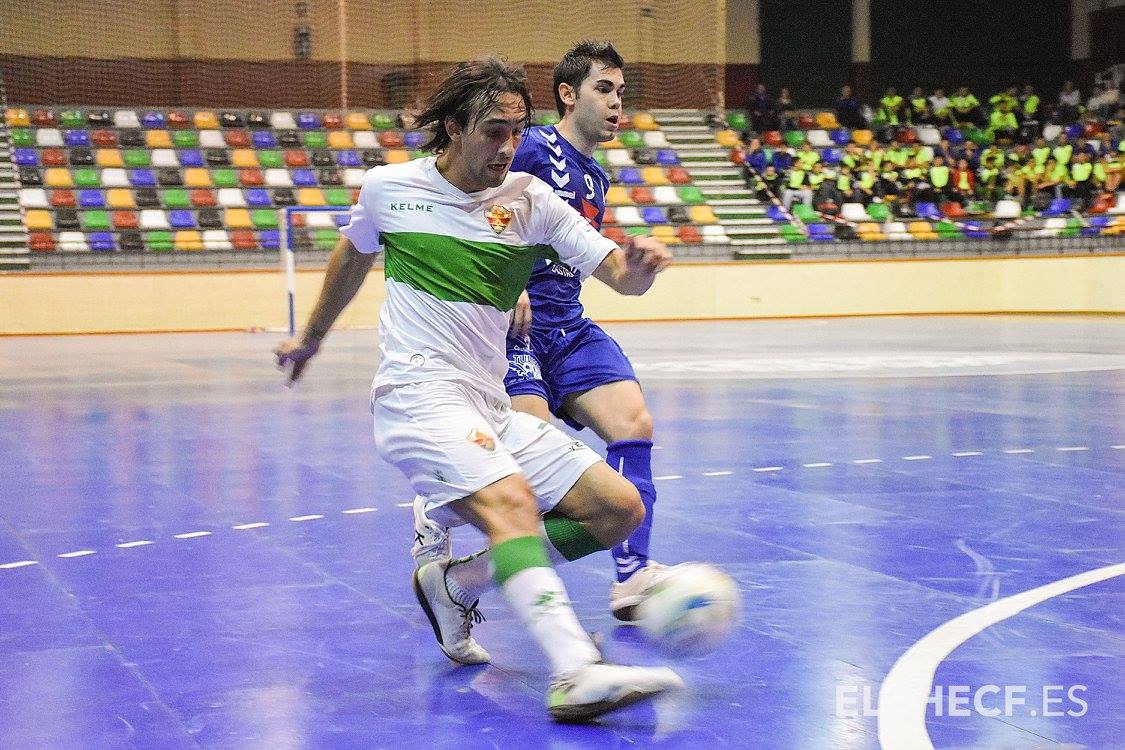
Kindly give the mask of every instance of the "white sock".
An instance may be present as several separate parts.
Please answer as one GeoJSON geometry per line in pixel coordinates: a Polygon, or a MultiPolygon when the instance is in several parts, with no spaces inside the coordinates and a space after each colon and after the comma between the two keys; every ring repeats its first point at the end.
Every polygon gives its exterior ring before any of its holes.
{"type": "Polygon", "coordinates": [[[501,587],[511,607],[546,654],[551,663],[554,676],[567,674],[601,659],[601,654],[579,622],[572,609],[563,583],[551,567],[530,567],[513,574],[501,587]]]}
{"type": "MultiPolygon", "coordinates": [[[[490,550],[486,549],[465,558],[454,559],[448,568],[447,579],[450,593],[458,603],[468,606],[494,587],[495,583],[492,577],[492,563],[490,550]]],[[[539,523],[540,535],[543,537],[549,560],[554,567],[570,562],[551,544],[541,517],[539,523]]]]}

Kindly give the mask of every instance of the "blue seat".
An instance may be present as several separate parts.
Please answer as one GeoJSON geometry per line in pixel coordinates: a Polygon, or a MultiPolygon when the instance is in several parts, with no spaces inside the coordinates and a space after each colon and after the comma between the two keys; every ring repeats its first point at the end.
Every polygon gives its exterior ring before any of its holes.
{"type": "Polygon", "coordinates": [[[104,232],[100,231],[87,234],[88,245],[91,251],[98,252],[112,252],[116,250],[113,232],[104,232]]]}
{"type": "Polygon", "coordinates": [[[64,133],[64,141],[67,146],[72,147],[89,147],[91,144],[89,132],[81,129],[67,130],[64,133]]]}
{"type": "Polygon", "coordinates": [[[349,213],[337,213],[333,215],[333,220],[335,224],[339,229],[345,226],[349,223],[351,218],[349,213]]]}
{"type": "Polygon", "coordinates": [[[302,187],[312,187],[318,184],[315,172],[311,169],[302,168],[292,169],[291,176],[294,185],[302,187]]]}
{"type": "Polygon", "coordinates": [[[680,163],[678,156],[674,150],[670,149],[659,149],[656,153],[656,161],[659,166],[678,166],[680,163]]]}
{"type": "Polygon", "coordinates": [[[641,208],[641,214],[644,221],[648,224],[665,224],[668,222],[666,214],[662,208],[654,206],[641,208]]]}
{"type": "Polygon", "coordinates": [[[920,217],[932,221],[942,221],[946,218],[940,211],[935,203],[929,202],[921,202],[916,205],[915,210],[916,214],[920,217]]]}
{"type": "Polygon", "coordinates": [[[1078,122],[1067,125],[1065,132],[1068,138],[1072,140],[1077,138],[1083,135],[1085,131],[1085,127],[1082,123],[1078,122]]]}
{"type": "Polygon", "coordinates": [[[321,120],[320,116],[313,112],[299,112],[296,119],[299,128],[306,129],[316,129],[321,127],[321,120]]]}
{"type": "Polygon", "coordinates": [[[363,164],[356,151],[352,150],[342,150],[337,153],[337,164],[342,167],[362,167],[363,164]]]}
{"type": "Polygon", "coordinates": [[[39,162],[38,155],[34,148],[15,148],[13,155],[13,160],[17,166],[26,167],[31,167],[38,166],[39,162]]]}
{"type": "Polygon", "coordinates": [[[78,195],[78,205],[84,208],[103,208],[105,205],[105,200],[104,193],[98,189],[81,189],[78,195]]]}
{"type": "Polygon", "coordinates": [[[129,171],[129,181],[131,185],[138,187],[156,187],[156,179],[154,171],[146,168],[141,169],[133,169],[129,171]]]}
{"type": "Polygon", "coordinates": [[[794,163],[794,158],[787,152],[782,150],[778,150],[773,153],[771,161],[775,168],[779,172],[786,172],[791,169],[794,163]]]}
{"type": "Polygon", "coordinates": [[[169,211],[168,217],[170,226],[174,229],[194,229],[196,225],[194,213],[190,210],[180,209],[169,211]]]}
{"type": "Polygon", "coordinates": [[[248,205],[254,207],[268,207],[272,205],[271,197],[269,193],[266,189],[258,188],[254,188],[245,190],[245,199],[248,205]]]}
{"type": "Polygon", "coordinates": [[[960,129],[952,127],[947,127],[941,131],[942,137],[950,142],[951,145],[961,145],[964,141],[964,136],[960,129]]]}
{"type": "Polygon", "coordinates": [[[627,185],[645,185],[644,180],[639,170],[633,167],[622,167],[618,173],[618,178],[621,183],[627,185]]]}
{"type": "Polygon", "coordinates": [[[1111,217],[1104,215],[1094,215],[1089,218],[1089,224],[1091,228],[1103,229],[1109,227],[1112,222],[1111,217]]]}
{"type": "Polygon", "coordinates": [[[141,123],[144,128],[151,129],[162,129],[166,127],[166,118],[164,114],[160,112],[151,110],[143,112],[141,119],[141,123]]]}
{"type": "Polygon", "coordinates": [[[821,223],[815,223],[807,225],[809,236],[812,241],[829,241],[834,239],[833,229],[830,225],[821,223]]]}
{"type": "Polygon", "coordinates": [[[1043,218],[1051,218],[1065,215],[1071,210],[1071,200],[1064,198],[1055,198],[1051,203],[1047,209],[1040,214],[1043,218]]]}
{"type": "Polygon", "coordinates": [[[846,146],[851,140],[851,132],[846,128],[838,128],[833,130],[828,134],[833,143],[839,146],[846,146]]]}
{"type": "Polygon", "coordinates": [[[411,150],[420,148],[427,139],[424,133],[419,131],[409,131],[403,134],[403,141],[405,147],[411,150]]]}
{"type": "Polygon", "coordinates": [[[272,250],[277,250],[280,246],[280,230],[263,230],[258,235],[259,244],[263,249],[272,250]]]}
{"type": "Polygon", "coordinates": [[[838,148],[826,148],[821,151],[821,157],[825,164],[832,166],[838,165],[842,161],[843,155],[843,151],[838,148]]]}
{"type": "Polygon", "coordinates": [[[277,141],[273,132],[268,130],[257,130],[252,132],[252,144],[255,149],[272,149],[277,147],[277,141]]]}
{"type": "Polygon", "coordinates": [[[963,233],[966,238],[977,239],[982,239],[989,238],[990,234],[985,227],[980,221],[972,220],[964,221],[963,228],[963,233]]]}
{"type": "Polygon", "coordinates": [[[202,154],[199,150],[190,149],[188,150],[182,150],[177,153],[180,165],[184,167],[204,167],[204,160],[202,154]]]}
{"type": "Polygon", "coordinates": [[[1085,237],[1093,237],[1098,236],[1102,233],[1102,229],[1094,226],[1085,227],[1080,230],[1080,236],[1085,237]]]}
{"type": "Polygon", "coordinates": [[[775,222],[786,223],[788,220],[785,215],[783,208],[780,206],[771,204],[766,211],[766,217],[775,222]]]}

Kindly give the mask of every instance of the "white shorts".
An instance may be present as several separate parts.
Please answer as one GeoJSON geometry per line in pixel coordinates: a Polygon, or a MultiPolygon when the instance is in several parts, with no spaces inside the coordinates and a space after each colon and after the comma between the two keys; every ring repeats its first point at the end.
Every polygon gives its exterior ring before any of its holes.
{"type": "Polygon", "coordinates": [[[433,520],[449,527],[466,523],[447,504],[471,494],[509,475],[522,474],[535,494],[541,513],[555,507],[589,467],[604,459],[597,453],[552,425],[531,415],[511,410],[510,403],[491,398],[466,385],[450,381],[434,381],[395,387],[373,399],[374,435],[379,455],[405,473],[416,493],[426,498],[427,515],[433,520]]]}

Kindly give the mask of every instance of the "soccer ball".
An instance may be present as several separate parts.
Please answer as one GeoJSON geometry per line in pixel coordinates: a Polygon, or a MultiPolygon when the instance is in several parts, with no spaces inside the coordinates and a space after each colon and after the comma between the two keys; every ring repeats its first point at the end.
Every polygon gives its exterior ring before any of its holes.
{"type": "Polygon", "coordinates": [[[637,611],[639,624],[652,640],[665,651],[674,656],[685,657],[700,656],[712,651],[730,636],[737,626],[740,606],[740,593],[733,579],[717,567],[704,563],[685,563],[668,568],[639,605],[637,611]]]}

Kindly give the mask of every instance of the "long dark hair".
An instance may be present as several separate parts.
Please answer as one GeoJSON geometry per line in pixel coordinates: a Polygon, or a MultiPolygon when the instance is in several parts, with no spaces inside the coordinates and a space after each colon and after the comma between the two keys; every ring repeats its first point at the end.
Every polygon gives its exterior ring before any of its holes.
{"type": "Polygon", "coordinates": [[[414,127],[433,131],[430,140],[422,146],[423,150],[437,153],[447,149],[451,140],[444,121],[451,116],[463,129],[469,129],[493,108],[501,95],[507,93],[517,94],[523,101],[525,112],[525,126],[530,126],[533,114],[532,103],[525,73],[521,67],[510,65],[498,56],[489,56],[459,63],[453,71],[430,96],[421,112],[415,118],[414,127]]]}
{"type": "Polygon", "coordinates": [[[624,60],[611,43],[603,41],[585,40],[578,43],[567,52],[556,66],[553,73],[553,90],[556,108],[560,117],[565,115],[565,106],[559,93],[560,83],[567,83],[577,91],[590,72],[593,62],[597,61],[605,67],[624,69],[624,60]]]}

